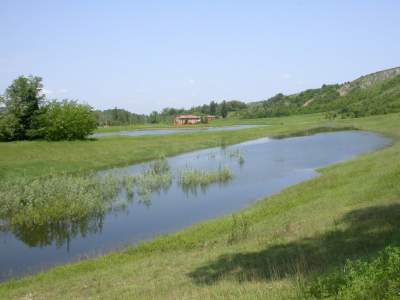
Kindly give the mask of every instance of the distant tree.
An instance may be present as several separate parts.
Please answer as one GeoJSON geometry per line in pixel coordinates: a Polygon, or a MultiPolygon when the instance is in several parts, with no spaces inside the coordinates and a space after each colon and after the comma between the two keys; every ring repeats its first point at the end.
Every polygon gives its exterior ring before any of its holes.
{"type": "Polygon", "coordinates": [[[147,122],[147,115],[142,115],[136,114],[123,109],[117,108],[109,109],[102,111],[95,111],[96,116],[97,120],[97,124],[100,126],[109,125],[119,125],[142,124],[147,122]]]}
{"type": "Polygon", "coordinates": [[[268,101],[262,101],[262,105],[264,112],[263,111],[263,116],[267,116],[269,111],[269,105],[268,101]]]}
{"type": "Polygon", "coordinates": [[[112,109],[112,117],[114,121],[119,121],[118,118],[118,111],[117,107],[114,107],[113,111],[112,109]]]}
{"type": "Polygon", "coordinates": [[[201,109],[201,113],[204,114],[208,114],[206,115],[210,114],[210,109],[208,105],[204,104],[205,105],[202,105],[201,109]]]}
{"type": "Polygon", "coordinates": [[[217,111],[217,103],[215,101],[211,101],[209,106],[210,114],[211,115],[216,115],[217,111]]]}
{"type": "Polygon", "coordinates": [[[149,119],[150,123],[159,123],[159,115],[157,111],[153,111],[149,116],[149,119]]]}
{"type": "Polygon", "coordinates": [[[45,96],[41,92],[43,87],[42,83],[42,78],[30,76],[29,77],[21,76],[16,79],[13,82],[6,90],[4,95],[1,100],[3,107],[1,115],[2,123],[0,136],[7,136],[7,140],[18,140],[27,138],[29,131],[33,129],[34,119],[44,101],[45,96]],[[7,122],[9,122],[9,126],[7,126],[7,122]]]}
{"type": "Polygon", "coordinates": [[[228,113],[226,102],[225,100],[224,100],[221,105],[221,116],[224,118],[226,118],[228,113]]]}
{"type": "Polygon", "coordinates": [[[206,116],[201,116],[201,123],[206,124],[208,123],[208,117],[206,116]]]}
{"type": "Polygon", "coordinates": [[[245,103],[237,100],[231,100],[226,102],[227,111],[229,112],[234,111],[238,111],[242,109],[244,109],[248,106],[245,103]]]}

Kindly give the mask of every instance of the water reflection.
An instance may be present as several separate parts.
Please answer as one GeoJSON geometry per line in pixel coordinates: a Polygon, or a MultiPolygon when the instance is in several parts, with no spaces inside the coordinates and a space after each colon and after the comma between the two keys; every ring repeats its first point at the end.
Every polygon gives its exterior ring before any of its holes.
{"type": "Polygon", "coordinates": [[[171,172],[168,161],[163,157],[148,164],[140,173],[134,174],[126,172],[115,171],[107,172],[107,175],[112,177],[113,182],[117,182],[119,189],[115,197],[111,202],[109,207],[105,209],[103,213],[98,213],[75,219],[64,220],[55,222],[49,219],[45,224],[12,224],[7,220],[2,220],[0,231],[7,233],[12,233],[14,237],[21,241],[29,247],[38,247],[42,248],[46,246],[53,245],[57,248],[66,246],[66,251],[69,252],[69,242],[78,236],[84,238],[88,235],[101,233],[103,226],[105,215],[111,213],[118,215],[128,210],[129,206],[134,202],[147,208],[151,206],[152,197],[157,197],[168,193],[173,183],[181,188],[188,198],[191,195],[198,195],[199,189],[204,195],[209,186],[216,183],[221,187],[228,184],[229,178],[223,179],[215,178],[205,182],[195,181],[202,177],[198,175],[203,173],[203,176],[214,175],[218,171],[211,172],[194,170],[195,174],[198,178],[194,181],[186,184],[179,181],[180,177],[171,172]]]}
{"type": "Polygon", "coordinates": [[[56,223],[30,226],[24,225],[10,225],[2,229],[2,231],[7,231],[12,232],[14,236],[25,244],[30,247],[40,247],[40,248],[51,245],[55,245],[57,249],[65,245],[68,252],[69,250],[69,242],[79,235],[83,238],[90,234],[101,233],[103,226],[104,214],[93,216],[91,216],[71,222],[60,222],[56,223]]]}

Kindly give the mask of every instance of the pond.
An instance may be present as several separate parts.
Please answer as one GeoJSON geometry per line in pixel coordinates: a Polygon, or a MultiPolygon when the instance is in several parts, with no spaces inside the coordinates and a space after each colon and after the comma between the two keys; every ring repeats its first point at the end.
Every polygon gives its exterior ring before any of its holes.
{"type": "Polygon", "coordinates": [[[182,133],[205,132],[231,131],[258,127],[265,126],[269,125],[235,125],[231,126],[218,127],[186,128],[161,129],[149,129],[126,131],[120,131],[112,132],[96,133],[90,136],[92,137],[113,136],[134,136],[157,135],[168,135],[182,133]]]}
{"type": "MultiPolygon", "coordinates": [[[[256,200],[278,192],[287,187],[314,177],[318,175],[316,169],[338,162],[350,159],[362,154],[390,145],[390,140],[379,135],[360,131],[343,131],[280,139],[263,138],[223,148],[214,148],[183,154],[167,159],[173,178],[170,182],[144,199],[136,196],[124,206],[118,207],[105,214],[88,219],[76,224],[61,224],[52,227],[18,228],[8,231],[4,228],[0,233],[0,280],[39,271],[52,265],[65,263],[123,248],[139,241],[153,238],[158,235],[177,231],[198,222],[234,212],[248,206],[256,200]],[[179,172],[188,168],[203,170],[217,170],[222,167],[228,167],[234,175],[232,179],[223,183],[216,183],[197,188],[184,188],[177,179],[179,172]]],[[[148,163],[100,172],[99,177],[111,172],[117,176],[142,172],[149,164],[148,163]]],[[[118,196],[120,201],[126,200],[127,193],[123,190],[118,196]]]]}

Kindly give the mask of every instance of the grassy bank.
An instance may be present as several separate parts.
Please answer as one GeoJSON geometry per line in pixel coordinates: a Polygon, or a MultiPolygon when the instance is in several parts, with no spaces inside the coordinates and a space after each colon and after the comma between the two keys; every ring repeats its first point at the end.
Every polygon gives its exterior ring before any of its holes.
{"type": "Polygon", "coordinates": [[[393,146],[358,158],[354,160],[322,169],[319,177],[289,188],[278,194],[263,200],[233,216],[227,216],[193,226],[181,232],[159,238],[111,255],[55,268],[48,272],[19,280],[14,280],[0,285],[0,298],[31,299],[99,298],[176,299],[203,299],[220,298],[273,299],[310,297],[319,293],[310,291],[310,287],[315,287],[316,278],[324,278],[341,270],[348,259],[374,259],[385,246],[400,246],[400,185],[400,114],[393,114],[359,119],[337,120],[328,124],[317,115],[254,121],[274,124],[269,127],[248,129],[235,132],[199,133],[177,136],[126,138],[103,138],[96,141],[69,143],[49,143],[38,142],[1,145],[1,175],[8,180],[24,175],[29,176],[47,175],[53,170],[73,171],[86,170],[154,158],[156,152],[161,149],[168,155],[195,149],[231,143],[267,135],[282,135],[309,128],[328,125],[354,127],[386,134],[394,139],[393,146]],[[5,153],[11,155],[11,159],[4,158],[5,153]]]}
{"type": "Polygon", "coordinates": [[[174,128],[173,124],[159,123],[157,124],[141,124],[123,125],[105,126],[101,126],[96,129],[95,132],[107,132],[126,131],[136,130],[155,129],[159,129],[174,128]]]}
{"type": "Polygon", "coordinates": [[[110,126],[98,127],[95,132],[109,132],[126,131],[130,131],[152,129],[169,129],[173,128],[186,129],[194,128],[215,127],[219,127],[235,125],[262,125],[271,124],[275,125],[287,122],[291,123],[297,121],[302,123],[310,121],[314,122],[317,119],[322,119],[322,114],[306,114],[308,115],[296,116],[292,116],[283,118],[253,119],[232,118],[222,119],[218,119],[214,120],[209,123],[205,124],[190,125],[182,126],[177,126],[173,124],[162,123],[152,124],[125,125],[117,126],[110,126]]]}
{"type": "MultiPolygon", "coordinates": [[[[269,135],[279,135],[302,129],[309,128],[321,123],[331,125],[319,115],[311,115],[303,118],[295,117],[276,119],[261,119],[254,121],[247,121],[247,123],[266,124],[272,123],[273,126],[245,129],[236,131],[202,132],[175,135],[128,137],[119,136],[103,137],[86,141],[66,141],[60,142],[28,141],[5,143],[0,143],[0,180],[5,181],[21,178],[34,178],[62,172],[83,172],[136,163],[156,158],[161,153],[169,156],[198,149],[226,145],[269,135]]],[[[236,120],[222,120],[228,125],[236,120]]]]}

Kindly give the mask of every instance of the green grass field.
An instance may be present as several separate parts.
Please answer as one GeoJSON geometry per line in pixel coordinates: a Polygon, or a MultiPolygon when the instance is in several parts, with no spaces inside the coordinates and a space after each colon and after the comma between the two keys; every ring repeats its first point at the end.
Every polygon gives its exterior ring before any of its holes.
{"type": "MultiPolygon", "coordinates": [[[[321,126],[354,127],[387,135],[393,139],[392,146],[344,163],[337,164],[320,170],[322,176],[288,188],[276,195],[259,201],[254,205],[235,214],[204,222],[177,233],[161,237],[120,252],[76,263],[58,267],[37,275],[0,284],[0,299],[11,299],[212,299],[216,298],[271,299],[310,298],[309,289],[317,278],[324,278],[341,270],[348,259],[374,259],[386,246],[400,246],[400,117],[400,113],[365,118],[327,121],[320,115],[310,115],[271,119],[241,120],[241,124],[269,124],[273,126],[226,132],[196,133],[172,136],[136,137],[109,137],[91,141],[47,143],[42,141],[7,143],[0,144],[0,175],[2,180],[10,181],[22,177],[31,178],[48,175],[53,172],[80,172],[133,163],[154,158],[161,152],[170,155],[201,148],[233,143],[268,135],[281,135],[321,126]]],[[[367,285],[363,287],[360,295],[366,299],[379,299],[367,285]]],[[[217,120],[221,124],[238,123],[237,120],[217,120]]],[[[347,298],[357,294],[351,292],[347,298]]]]}
{"type": "Polygon", "coordinates": [[[154,124],[147,124],[112,126],[108,126],[98,127],[95,132],[106,132],[129,131],[139,130],[154,129],[169,129],[173,128],[186,129],[195,128],[218,127],[236,125],[253,125],[280,124],[283,122],[293,122],[298,121],[300,122],[315,121],[317,115],[321,117],[321,114],[307,114],[307,115],[284,117],[286,118],[250,119],[235,118],[219,119],[213,120],[212,122],[205,124],[188,125],[182,126],[177,126],[173,124],[160,123],[154,124]]]}
{"type": "MultiPolygon", "coordinates": [[[[192,150],[218,146],[222,144],[231,144],[268,135],[277,135],[287,133],[299,129],[310,128],[320,123],[330,125],[330,123],[323,120],[321,115],[308,115],[310,116],[285,118],[250,120],[241,120],[242,124],[273,124],[273,126],[245,129],[237,131],[215,132],[199,132],[175,135],[130,137],[118,136],[102,137],[86,141],[67,141],[57,142],[35,141],[27,141],[4,143],[0,143],[0,179],[4,181],[22,177],[29,178],[64,172],[82,172],[101,169],[135,163],[156,158],[161,153],[169,156],[192,150]]],[[[237,120],[216,120],[218,126],[235,124],[237,120]]]]}

